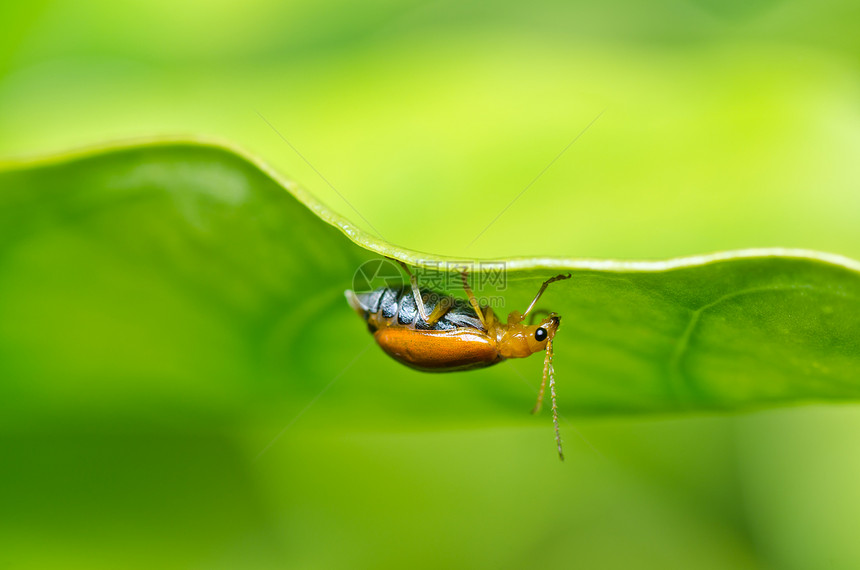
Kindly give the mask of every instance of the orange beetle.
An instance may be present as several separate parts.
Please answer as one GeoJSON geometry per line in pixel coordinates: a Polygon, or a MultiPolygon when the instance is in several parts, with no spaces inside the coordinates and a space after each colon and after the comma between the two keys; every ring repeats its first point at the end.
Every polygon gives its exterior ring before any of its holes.
{"type": "Polygon", "coordinates": [[[543,377],[533,414],[540,410],[548,377],[552,404],[552,412],[559,457],[563,460],[562,446],[559,430],[553,364],[553,339],[560,323],[560,317],[553,312],[536,324],[524,324],[525,320],[550,283],[570,278],[570,274],[556,276],[545,281],[524,313],[510,312],[506,323],[501,322],[489,307],[482,309],[470,287],[465,273],[460,273],[469,302],[431,291],[419,289],[416,278],[401,261],[401,265],[410,277],[411,286],[379,288],[370,292],[357,293],[347,289],[345,295],[350,305],[367,323],[377,342],[386,353],[396,360],[415,369],[432,372],[458,371],[490,366],[506,359],[526,357],[536,352],[545,351],[543,377]]]}

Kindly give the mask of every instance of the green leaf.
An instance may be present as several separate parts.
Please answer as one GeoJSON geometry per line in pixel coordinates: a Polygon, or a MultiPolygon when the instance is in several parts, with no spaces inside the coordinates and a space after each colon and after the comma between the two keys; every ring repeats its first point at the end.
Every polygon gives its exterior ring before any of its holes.
{"type": "MultiPolygon", "coordinates": [[[[430,375],[411,371],[385,357],[342,297],[361,263],[385,255],[426,267],[458,261],[398,248],[334,215],[310,196],[238,151],[203,143],[161,142],[96,151],[28,164],[7,164],[0,176],[0,403],[5,420],[61,410],[127,414],[210,414],[282,413],[285,401],[297,413],[333,381],[345,384],[332,398],[341,422],[360,417],[366,426],[385,417],[435,418],[460,421],[525,421],[542,364],[540,356],[466,374],[430,375]]],[[[504,302],[497,313],[524,308],[545,278],[569,270],[574,278],[551,285],[539,306],[563,315],[556,343],[556,367],[562,413],[614,414],[738,409],[815,400],[857,400],[860,390],[860,264],[838,256],[800,251],[752,250],[661,262],[626,262],[572,259],[507,259],[506,289],[482,292],[504,302]]]]}

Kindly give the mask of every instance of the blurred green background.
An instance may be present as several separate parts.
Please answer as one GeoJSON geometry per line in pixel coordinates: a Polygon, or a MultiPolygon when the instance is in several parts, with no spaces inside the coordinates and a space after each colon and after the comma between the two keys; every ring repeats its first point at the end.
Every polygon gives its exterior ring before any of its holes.
{"type": "MultiPolygon", "coordinates": [[[[31,156],[137,137],[189,135],[222,138],[250,150],[362,227],[406,248],[458,256],[553,255],[571,257],[661,258],[735,248],[778,246],[817,249],[860,258],[860,7],[848,2],[639,2],[604,3],[320,2],[11,2],[0,6],[0,158],[31,156]],[[469,244],[584,128],[600,117],[479,239],[469,244]],[[339,192],[335,191],[259,117],[264,116],[339,192]]],[[[29,391],[25,383],[6,390],[0,438],[0,561],[12,566],[151,567],[531,567],[537,564],[608,568],[856,568],[860,563],[860,491],[859,414],[855,407],[807,407],[737,416],[571,419],[588,443],[566,424],[567,463],[556,461],[547,417],[529,418],[532,394],[510,371],[491,369],[475,375],[427,376],[401,370],[373,348],[315,401],[326,379],[297,394],[274,390],[245,409],[237,383],[147,388],[148,377],[112,385],[102,401],[77,405],[75,387],[58,378],[52,392],[29,391]],[[523,417],[468,419],[469,410],[502,376],[505,398],[522,400],[523,417]],[[17,399],[47,403],[29,415],[14,413],[17,399]],[[255,456],[288,424],[290,428],[257,462],[255,456]],[[394,402],[404,401],[388,414],[374,402],[394,402]]],[[[335,325],[331,350],[334,363],[350,362],[356,351],[340,353],[335,325]]],[[[538,362],[515,363],[534,384],[538,362]]],[[[575,363],[569,361],[566,380],[575,383],[575,363]]]]}

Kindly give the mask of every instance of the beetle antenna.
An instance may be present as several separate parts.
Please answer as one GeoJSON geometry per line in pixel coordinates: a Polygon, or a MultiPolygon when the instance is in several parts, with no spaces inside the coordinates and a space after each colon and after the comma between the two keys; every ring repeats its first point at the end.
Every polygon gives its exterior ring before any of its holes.
{"type": "Polygon", "coordinates": [[[548,376],[551,357],[550,348],[551,346],[548,341],[545,357],[542,379],[536,403],[530,413],[535,414],[541,410],[548,376]]]}
{"type": "Polygon", "coordinates": [[[550,333],[547,343],[544,364],[542,380],[538,395],[537,401],[531,412],[533,414],[537,413],[541,409],[547,383],[547,378],[549,378],[549,383],[552,406],[552,414],[559,459],[564,461],[559,425],[557,399],[555,386],[554,369],[552,361],[553,355],[553,341],[554,333],[550,333]]]}
{"type": "Polygon", "coordinates": [[[552,344],[554,335],[551,334],[548,340],[547,347],[546,368],[548,369],[549,383],[552,405],[552,413],[559,459],[564,462],[564,457],[562,449],[562,443],[560,435],[555,385],[554,370],[552,362],[553,348],[552,344]]]}

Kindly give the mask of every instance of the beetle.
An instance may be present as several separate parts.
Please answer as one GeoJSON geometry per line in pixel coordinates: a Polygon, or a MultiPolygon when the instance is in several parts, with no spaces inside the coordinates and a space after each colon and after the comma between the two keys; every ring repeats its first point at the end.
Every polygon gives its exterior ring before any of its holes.
{"type": "Polygon", "coordinates": [[[571,278],[570,274],[556,276],[545,280],[525,312],[514,311],[509,314],[506,322],[502,322],[489,307],[482,309],[469,284],[466,271],[459,274],[469,301],[419,288],[416,278],[404,263],[399,262],[410,278],[410,284],[397,287],[382,287],[370,292],[344,291],[349,304],[367,324],[377,343],[392,358],[414,369],[430,372],[462,371],[490,366],[509,358],[521,358],[545,350],[542,380],[533,414],[541,409],[548,379],[552,404],[552,413],[559,458],[564,459],[559,429],[553,361],[553,341],[560,324],[560,316],[552,312],[536,324],[526,324],[525,320],[549,285],[554,282],[571,278]]]}

